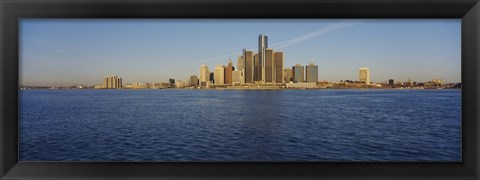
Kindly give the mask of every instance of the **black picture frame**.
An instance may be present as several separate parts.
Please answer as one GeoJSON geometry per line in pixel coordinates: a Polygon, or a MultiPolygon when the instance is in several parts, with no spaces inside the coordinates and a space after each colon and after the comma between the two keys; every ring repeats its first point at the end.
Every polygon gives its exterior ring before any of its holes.
{"type": "Polygon", "coordinates": [[[0,88],[0,179],[163,179],[175,178],[186,179],[229,179],[233,178],[246,179],[289,179],[293,178],[312,179],[460,179],[480,179],[480,145],[479,141],[480,133],[479,113],[480,91],[480,56],[480,5],[478,0],[296,0],[243,0],[176,0],[109,1],[101,0],[41,0],[37,1],[25,0],[0,0],[1,37],[0,88]],[[19,79],[18,26],[18,18],[292,18],[419,18],[458,18],[462,20],[462,57],[462,162],[297,162],[210,162],[206,163],[198,162],[30,162],[18,162],[18,83],[19,79]]]}

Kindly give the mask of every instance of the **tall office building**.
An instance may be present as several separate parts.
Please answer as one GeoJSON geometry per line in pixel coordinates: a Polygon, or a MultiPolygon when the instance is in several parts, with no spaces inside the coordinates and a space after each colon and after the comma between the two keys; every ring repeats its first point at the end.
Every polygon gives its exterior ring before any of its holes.
{"type": "Polygon", "coordinates": [[[224,66],[220,65],[216,65],[215,69],[214,70],[214,80],[216,85],[220,85],[224,84],[224,68],[225,70],[224,66]]]}
{"type": "Polygon", "coordinates": [[[292,70],[291,68],[286,68],[284,71],[284,82],[287,83],[292,82],[293,80],[292,75],[293,77],[292,70]]]}
{"type": "Polygon", "coordinates": [[[365,83],[366,85],[370,85],[370,78],[369,69],[365,67],[361,68],[359,70],[359,81],[365,83]]]}
{"type": "Polygon", "coordinates": [[[109,76],[104,78],[104,88],[109,89],[118,89],[123,87],[122,84],[122,78],[117,76],[109,76]]]}
{"type": "Polygon", "coordinates": [[[274,52],[274,63],[273,61],[274,67],[274,82],[277,83],[282,83],[284,82],[283,77],[283,67],[284,59],[283,52],[274,52]]]}
{"type": "Polygon", "coordinates": [[[299,65],[301,64],[296,64],[296,65],[292,67],[293,81],[295,83],[303,83],[305,78],[304,77],[304,66],[299,65]]]}
{"type": "Polygon", "coordinates": [[[169,82],[171,87],[175,87],[176,83],[175,85],[175,79],[169,78],[169,82]]]}
{"type": "Polygon", "coordinates": [[[262,81],[262,68],[261,63],[262,65],[259,53],[254,53],[253,59],[254,61],[254,73],[253,77],[254,81],[262,81]]]}
{"type": "Polygon", "coordinates": [[[306,81],[307,83],[312,82],[316,82],[314,83],[318,82],[318,65],[313,65],[315,64],[311,63],[305,67],[306,71],[306,81]]]}
{"type": "Polygon", "coordinates": [[[232,72],[234,69],[233,64],[231,60],[231,58],[228,63],[227,67],[225,67],[224,72],[224,83],[227,84],[232,84],[232,72]]]}
{"type": "Polygon", "coordinates": [[[269,48],[268,48],[263,52],[265,52],[264,57],[264,82],[267,83],[273,83],[274,75],[274,62],[273,64],[274,54],[273,49],[269,48]]]}
{"type": "Polygon", "coordinates": [[[206,82],[208,82],[210,78],[209,77],[210,72],[209,72],[208,68],[209,67],[204,64],[203,63],[200,67],[200,75],[199,73],[200,77],[199,75],[200,84],[206,84],[206,82]],[[202,83],[203,82],[205,83],[202,83]]]}
{"type": "Polygon", "coordinates": [[[237,68],[235,68],[239,71],[244,71],[245,69],[245,64],[244,60],[242,56],[239,56],[237,60],[237,68]]]}
{"type": "Polygon", "coordinates": [[[190,83],[190,86],[198,86],[199,85],[199,81],[198,76],[194,75],[193,75],[191,76],[190,77],[190,81],[189,79],[190,83]]]}
{"type": "Polygon", "coordinates": [[[253,51],[249,50],[243,49],[243,54],[245,65],[244,77],[245,83],[253,83],[254,81],[254,68],[253,55],[253,51]]]}
{"type": "Polygon", "coordinates": [[[265,81],[265,67],[266,69],[265,62],[265,52],[268,47],[268,36],[267,36],[260,34],[258,38],[258,47],[259,61],[261,68],[260,75],[261,73],[262,79],[261,79],[264,83],[265,81]]]}

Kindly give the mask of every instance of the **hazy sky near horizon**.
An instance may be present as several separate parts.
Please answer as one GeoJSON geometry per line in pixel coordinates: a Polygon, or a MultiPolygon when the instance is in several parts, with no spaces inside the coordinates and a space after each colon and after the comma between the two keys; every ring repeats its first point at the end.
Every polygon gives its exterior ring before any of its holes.
{"type": "Polygon", "coordinates": [[[54,86],[85,85],[89,86],[102,83],[105,76],[112,75],[122,76],[124,83],[166,82],[170,78],[186,81],[190,75],[198,75],[200,64],[205,63],[211,72],[216,64],[226,65],[230,57],[235,64],[243,48],[258,51],[258,34],[268,35],[269,46],[275,50],[284,52],[284,68],[290,67],[296,64],[306,65],[314,62],[319,68],[319,79],[334,82],[342,80],[358,80],[358,68],[369,67],[371,80],[375,82],[384,82],[389,79],[423,82],[441,78],[445,82],[461,82],[461,19],[426,19],[382,20],[378,19],[362,20],[316,19],[303,20],[295,19],[274,20],[270,19],[225,19],[219,20],[195,19],[22,19],[20,22],[20,84],[54,86]]]}

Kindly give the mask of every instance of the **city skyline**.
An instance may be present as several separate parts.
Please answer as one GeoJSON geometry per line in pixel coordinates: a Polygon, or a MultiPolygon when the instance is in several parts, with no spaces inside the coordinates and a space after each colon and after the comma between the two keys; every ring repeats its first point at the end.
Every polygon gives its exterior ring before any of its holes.
{"type": "MultiPolygon", "coordinates": [[[[349,79],[358,80],[358,67],[368,67],[373,70],[370,76],[372,82],[384,82],[390,79],[405,81],[410,78],[417,81],[427,81],[433,79],[442,79],[446,82],[460,82],[460,20],[294,20],[43,20],[21,20],[20,51],[20,71],[21,85],[47,85],[51,86],[74,85],[85,85],[90,86],[102,83],[98,77],[117,75],[123,77],[124,83],[149,82],[164,82],[171,78],[186,81],[192,74],[202,78],[198,68],[202,64],[206,64],[212,71],[217,64],[225,65],[229,58],[235,60],[242,54],[241,48],[255,52],[262,49],[257,43],[259,34],[267,34],[268,48],[289,52],[284,54],[284,68],[290,68],[296,64],[306,66],[311,63],[318,65],[318,81],[326,80],[332,82],[349,79]],[[186,27],[195,27],[200,31],[194,31],[190,34],[184,34],[186,27]],[[260,33],[252,27],[257,27],[269,33],[260,33]],[[251,28],[235,28],[243,25],[251,28]],[[155,26],[168,27],[166,30],[155,26]],[[166,41],[153,41],[166,38],[166,41]],[[147,36],[155,40],[146,40],[147,36]],[[219,27],[230,27],[225,30],[219,27]],[[122,29],[117,31],[114,27],[122,29]],[[255,33],[253,36],[246,36],[255,33]]],[[[259,64],[251,64],[257,68],[259,64]]]]}

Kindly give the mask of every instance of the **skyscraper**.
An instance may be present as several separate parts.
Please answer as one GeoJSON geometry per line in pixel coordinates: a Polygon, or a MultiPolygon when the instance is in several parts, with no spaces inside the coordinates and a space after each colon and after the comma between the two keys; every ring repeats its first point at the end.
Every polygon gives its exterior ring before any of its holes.
{"type": "Polygon", "coordinates": [[[370,78],[369,69],[365,67],[361,68],[359,70],[359,81],[365,83],[366,85],[370,85],[370,78]]]}
{"type": "Polygon", "coordinates": [[[287,83],[292,82],[293,80],[292,75],[293,77],[292,70],[291,68],[286,68],[284,71],[284,82],[287,83]]]}
{"type": "Polygon", "coordinates": [[[118,89],[123,87],[122,84],[122,78],[117,76],[109,76],[104,78],[104,83],[103,87],[107,89],[118,89]]]}
{"type": "Polygon", "coordinates": [[[274,75],[274,62],[273,64],[274,54],[273,49],[269,48],[266,48],[264,52],[264,62],[264,82],[267,83],[273,83],[274,75]]]}
{"type": "Polygon", "coordinates": [[[267,36],[260,34],[258,38],[258,47],[259,61],[261,68],[260,74],[262,74],[262,81],[265,82],[265,52],[267,47],[268,49],[268,36],[267,36]]]}
{"type": "Polygon", "coordinates": [[[244,71],[245,67],[245,63],[243,57],[241,56],[239,56],[237,60],[237,68],[235,68],[239,71],[244,71]]]}
{"type": "Polygon", "coordinates": [[[254,65],[254,72],[253,76],[254,81],[262,81],[262,68],[261,63],[262,65],[260,58],[259,53],[254,53],[253,57],[254,65]]]}
{"type": "Polygon", "coordinates": [[[304,77],[304,66],[299,65],[301,64],[296,64],[296,65],[292,67],[293,81],[295,83],[303,83],[305,78],[304,77]]]}
{"type": "Polygon", "coordinates": [[[210,71],[209,73],[208,67],[204,64],[203,63],[200,67],[200,75],[199,73],[200,77],[199,75],[200,79],[200,84],[205,84],[206,86],[206,82],[208,82],[210,78],[209,77],[210,71]],[[202,83],[203,82],[205,83],[202,83]]]}
{"type": "Polygon", "coordinates": [[[254,81],[253,74],[254,76],[254,68],[253,55],[253,51],[249,50],[243,49],[243,55],[245,64],[244,68],[245,67],[244,77],[245,83],[253,83],[254,81]]]}
{"type": "Polygon", "coordinates": [[[284,82],[283,77],[283,67],[284,59],[283,52],[274,52],[274,82],[277,83],[282,83],[284,82]]]}
{"type": "Polygon", "coordinates": [[[224,66],[220,65],[216,65],[215,69],[214,70],[214,80],[216,85],[220,85],[224,84],[224,68],[225,70],[224,66]]]}
{"type": "Polygon", "coordinates": [[[227,67],[225,67],[224,72],[224,83],[227,84],[232,84],[232,72],[234,69],[233,64],[231,60],[231,58],[228,63],[227,67]]]}
{"type": "Polygon", "coordinates": [[[318,65],[313,65],[315,64],[311,63],[309,65],[305,67],[306,71],[306,82],[318,82],[318,65]]]}

